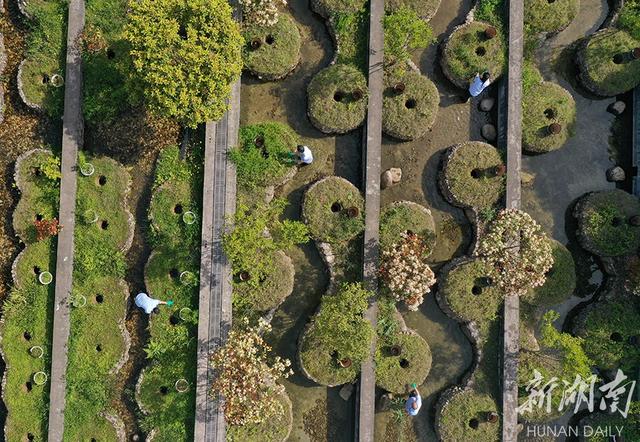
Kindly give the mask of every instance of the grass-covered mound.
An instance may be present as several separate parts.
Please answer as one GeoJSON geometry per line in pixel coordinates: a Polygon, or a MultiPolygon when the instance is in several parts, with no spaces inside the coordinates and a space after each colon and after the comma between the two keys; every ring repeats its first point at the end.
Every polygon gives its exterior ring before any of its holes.
{"type": "Polygon", "coordinates": [[[527,32],[534,33],[553,33],[558,32],[566,28],[575,18],[579,9],[580,0],[526,0],[524,5],[525,17],[524,19],[527,27],[527,32]]]}
{"type": "Polygon", "coordinates": [[[295,270],[292,261],[286,254],[281,251],[277,251],[274,255],[274,260],[265,277],[260,280],[257,286],[250,285],[248,281],[243,281],[239,279],[235,281],[233,293],[233,302],[234,310],[241,316],[245,316],[254,312],[258,313],[262,312],[266,312],[277,307],[283,302],[286,297],[290,295],[293,289],[295,270]]]}
{"type": "Polygon", "coordinates": [[[586,352],[599,369],[613,369],[620,368],[626,372],[632,372],[640,363],[640,348],[629,341],[631,337],[640,335],[640,310],[635,303],[610,302],[597,304],[584,315],[581,319],[577,328],[577,333],[584,338],[586,352]]]}
{"type": "Polygon", "coordinates": [[[72,440],[94,439],[99,440],[117,440],[116,430],[113,425],[102,416],[103,411],[111,411],[112,416],[117,413],[111,409],[113,397],[113,386],[116,382],[118,363],[127,349],[122,334],[127,305],[128,287],[124,281],[116,277],[107,276],[89,280],[84,286],[77,283],[74,287],[74,296],[81,295],[86,298],[86,306],[73,308],[68,355],[69,359],[67,369],[67,394],[65,414],[65,438],[72,440]]]}
{"type": "Polygon", "coordinates": [[[377,331],[377,345],[375,357],[376,375],[376,382],[377,386],[387,391],[397,394],[405,394],[408,386],[414,383],[419,385],[423,383],[431,369],[432,357],[430,349],[426,341],[419,335],[412,331],[401,331],[401,325],[397,318],[398,314],[393,301],[379,302],[379,309],[377,331]]]}
{"type": "Polygon", "coordinates": [[[438,420],[438,432],[443,441],[460,441],[493,442],[501,440],[501,428],[500,419],[495,423],[487,421],[489,413],[498,413],[498,407],[495,401],[489,395],[477,393],[471,390],[462,390],[453,394],[449,401],[439,410],[438,420]]]}
{"type": "Polygon", "coordinates": [[[325,18],[329,18],[341,14],[352,14],[362,10],[366,4],[366,0],[311,0],[311,5],[313,10],[325,18]]]}
{"type": "Polygon", "coordinates": [[[433,251],[436,241],[435,224],[430,211],[425,207],[413,202],[407,201],[399,201],[391,204],[383,209],[380,220],[380,245],[382,250],[387,250],[400,241],[402,233],[408,233],[409,231],[419,236],[429,248],[429,253],[433,251]]]}
{"type": "Polygon", "coordinates": [[[31,151],[20,157],[16,164],[16,185],[21,194],[21,198],[17,205],[13,215],[13,228],[17,235],[24,241],[29,243],[36,240],[36,229],[33,221],[40,220],[50,220],[57,216],[59,197],[60,162],[51,152],[43,149],[39,149],[31,151]]]}
{"type": "Polygon", "coordinates": [[[485,30],[492,25],[482,22],[472,22],[456,29],[449,37],[445,44],[442,54],[441,63],[445,76],[458,87],[465,89],[469,88],[469,83],[476,73],[490,71],[493,83],[501,76],[505,68],[505,48],[500,30],[495,37],[488,39],[485,34],[485,30]]]}
{"type": "Polygon", "coordinates": [[[456,266],[449,270],[440,281],[439,292],[439,297],[460,320],[467,322],[475,321],[479,323],[486,323],[496,318],[504,297],[504,293],[494,285],[492,279],[488,276],[490,272],[489,266],[480,259],[476,259],[456,266]]]}
{"type": "MultiPolygon", "coordinates": [[[[610,414],[599,412],[592,413],[580,421],[580,426],[584,428],[587,425],[593,428],[603,428],[619,429],[621,432],[617,439],[622,440],[636,441],[640,440],[640,401],[631,401],[627,417],[622,416],[618,411],[610,414]]],[[[594,430],[594,434],[585,438],[586,442],[609,442],[612,438],[601,431],[597,435],[594,430]]],[[[620,406],[626,406],[623,402],[620,406]]]]}
{"type": "Polygon", "coordinates": [[[573,257],[567,248],[557,241],[551,239],[553,259],[554,261],[551,270],[546,273],[546,280],[543,285],[530,290],[525,294],[521,296],[522,300],[534,306],[542,306],[547,307],[558,304],[562,302],[571,296],[576,286],[576,271],[573,257]]]}
{"type": "Polygon", "coordinates": [[[67,34],[66,23],[68,3],[62,0],[47,1],[43,0],[29,0],[25,6],[25,11],[29,17],[29,31],[26,43],[26,57],[20,67],[18,81],[20,92],[26,104],[34,108],[42,109],[52,116],[61,116],[64,94],[64,87],[57,87],[52,84],[51,80],[54,75],[65,76],[65,62],[66,40],[67,34]]]}
{"type": "MultiPolygon", "coordinates": [[[[145,269],[145,287],[150,296],[164,300],[171,299],[175,303],[170,307],[161,305],[160,312],[150,318],[149,327],[150,340],[145,351],[151,363],[141,374],[137,398],[145,414],[142,419],[142,426],[147,431],[156,430],[155,440],[185,440],[193,438],[197,337],[200,237],[181,230],[176,230],[175,234],[180,236],[172,242],[159,243],[150,256],[145,269]],[[180,384],[185,384],[186,392],[179,392],[180,384]]],[[[178,159],[179,149],[174,146],[163,150],[156,165],[154,184],[157,193],[167,187],[198,189],[202,186],[201,152],[200,148],[193,148],[185,160],[178,159]]],[[[201,208],[201,202],[194,190],[185,207],[201,208]]],[[[169,233],[162,230],[152,233],[152,240],[163,237],[169,233]]]]}
{"type": "Polygon", "coordinates": [[[445,153],[445,158],[443,162],[440,183],[442,191],[451,203],[463,207],[473,207],[477,209],[489,208],[497,204],[505,192],[505,181],[506,171],[501,154],[495,147],[483,142],[467,142],[450,147],[445,153]]]}
{"type": "Polygon", "coordinates": [[[640,59],[632,60],[630,54],[632,49],[640,46],[640,40],[633,39],[627,32],[612,28],[608,28],[594,34],[580,46],[577,56],[580,69],[579,77],[583,85],[594,94],[602,96],[614,96],[630,90],[640,84],[640,59]]]}
{"type": "Polygon", "coordinates": [[[14,284],[20,286],[13,288],[3,307],[3,320],[0,326],[2,341],[2,355],[6,365],[2,392],[4,402],[8,412],[5,429],[7,440],[26,440],[29,434],[33,435],[34,440],[46,440],[49,403],[49,383],[40,386],[34,382],[33,375],[41,371],[50,376],[52,327],[53,319],[55,281],[48,285],[39,284],[34,268],[55,274],[56,256],[56,241],[51,238],[28,245],[19,256],[16,268],[14,284]],[[30,354],[32,347],[40,347],[43,351],[42,358],[35,357],[38,353],[30,354]]]}
{"type": "Polygon", "coordinates": [[[303,205],[303,217],[311,235],[314,239],[325,242],[336,243],[347,241],[355,237],[364,230],[364,200],[360,192],[352,183],[341,177],[331,176],[318,181],[309,188],[305,194],[303,205]]]}
{"type": "Polygon", "coordinates": [[[324,296],[318,312],[301,337],[299,351],[299,358],[302,370],[307,377],[323,385],[332,386],[340,385],[355,380],[359,373],[361,364],[369,354],[370,345],[374,332],[372,326],[364,317],[371,293],[362,288],[360,284],[343,284],[336,294],[324,296]]]}
{"type": "Polygon", "coordinates": [[[185,237],[192,241],[200,235],[200,212],[199,207],[193,197],[189,183],[182,181],[175,183],[166,183],[156,190],[152,196],[148,214],[150,232],[154,239],[154,244],[172,244],[178,248],[185,237]]]}
{"type": "Polygon", "coordinates": [[[231,150],[229,157],[235,163],[238,183],[241,187],[254,188],[260,186],[279,185],[295,166],[292,155],[299,143],[299,139],[296,133],[287,125],[277,122],[265,122],[241,127],[239,134],[239,146],[231,150]]]}
{"type": "Polygon", "coordinates": [[[251,26],[245,29],[243,33],[245,44],[243,48],[243,55],[244,67],[254,75],[265,80],[276,80],[285,77],[296,67],[300,59],[301,40],[299,31],[292,17],[287,14],[280,14],[277,23],[271,26],[251,26]]]}
{"type": "Polygon", "coordinates": [[[435,120],[439,105],[439,93],[433,82],[426,77],[415,71],[409,71],[401,76],[385,75],[382,122],[383,129],[385,133],[401,140],[411,140],[422,137],[432,126],[435,120]],[[394,85],[404,84],[404,91],[399,93],[394,90],[394,85]]]}
{"type": "Polygon", "coordinates": [[[572,95],[566,90],[557,84],[550,82],[541,81],[536,84],[529,85],[524,89],[523,100],[523,146],[525,150],[534,153],[545,153],[562,147],[572,134],[576,116],[576,106],[572,95]]]}
{"type": "Polygon", "coordinates": [[[413,11],[424,20],[430,20],[436,13],[440,5],[440,0],[385,0],[385,11],[392,13],[397,11],[401,8],[407,8],[413,11]]]}
{"type": "Polygon", "coordinates": [[[293,421],[292,408],[292,403],[286,394],[282,394],[278,398],[282,406],[282,413],[272,417],[260,424],[248,424],[241,426],[231,425],[227,427],[227,440],[230,442],[284,442],[289,436],[292,426],[293,421]]]}
{"type": "Polygon", "coordinates": [[[582,246],[588,251],[599,256],[621,256],[635,253],[640,245],[640,226],[636,225],[640,220],[632,217],[640,215],[640,203],[636,197],[622,190],[617,190],[589,193],[580,200],[576,206],[575,215],[578,220],[578,236],[582,246]]]}
{"type": "Polygon", "coordinates": [[[346,133],[357,128],[363,124],[366,115],[367,105],[367,81],[362,72],[352,65],[344,64],[335,64],[320,71],[310,82],[307,90],[308,98],[308,116],[315,127],[325,133],[346,133]]]}

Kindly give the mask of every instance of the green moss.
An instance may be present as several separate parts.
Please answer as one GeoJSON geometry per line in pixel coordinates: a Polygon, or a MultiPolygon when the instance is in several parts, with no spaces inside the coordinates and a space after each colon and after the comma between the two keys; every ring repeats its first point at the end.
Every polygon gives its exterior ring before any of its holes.
{"type": "Polygon", "coordinates": [[[385,133],[401,140],[412,140],[424,136],[431,128],[435,120],[440,100],[437,88],[428,78],[414,71],[408,71],[404,76],[397,76],[385,75],[384,88],[382,127],[385,133]],[[405,86],[404,92],[399,94],[393,91],[393,86],[401,81],[405,86]]]}
{"type": "Polygon", "coordinates": [[[560,31],[564,29],[573,21],[577,14],[579,7],[579,0],[557,0],[550,2],[547,0],[526,0],[524,5],[526,29],[526,33],[552,33],[560,31]]]}
{"type": "Polygon", "coordinates": [[[282,413],[272,417],[260,424],[250,424],[242,426],[229,426],[227,429],[227,440],[230,442],[283,442],[289,434],[292,423],[292,405],[286,394],[277,397],[282,406],[282,413]]]}
{"type": "Polygon", "coordinates": [[[28,433],[32,434],[36,440],[46,440],[49,405],[49,382],[42,386],[35,385],[32,378],[34,373],[42,371],[50,376],[52,330],[55,282],[46,286],[39,284],[33,269],[35,267],[55,273],[56,252],[56,240],[50,238],[27,246],[19,257],[16,275],[19,281],[20,288],[13,288],[3,307],[3,320],[0,327],[4,360],[6,367],[3,394],[4,402],[8,412],[5,429],[7,440],[25,440],[28,433]],[[41,346],[44,352],[42,358],[33,358],[28,351],[33,346],[41,346]],[[31,391],[27,390],[30,382],[31,391]]]}
{"type": "Polygon", "coordinates": [[[491,278],[488,277],[490,270],[482,260],[477,259],[457,266],[451,269],[440,282],[439,293],[453,312],[465,321],[477,321],[481,327],[496,318],[504,297],[502,291],[492,284],[491,278]]]}
{"type": "Polygon", "coordinates": [[[477,209],[489,208],[497,204],[505,192],[505,176],[496,174],[496,167],[503,165],[503,160],[499,151],[491,145],[481,142],[468,142],[453,147],[446,153],[451,155],[444,166],[443,175],[455,203],[464,207],[473,207],[477,209]]]}
{"type": "Polygon", "coordinates": [[[629,342],[629,337],[640,334],[640,312],[634,303],[611,302],[599,304],[587,313],[583,325],[578,329],[579,335],[584,338],[584,350],[600,369],[611,369],[620,368],[626,372],[632,372],[640,363],[640,349],[629,342]],[[621,336],[614,335],[615,332],[621,336]]]}
{"type": "Polygon", "coordinates": [[[358,189],[348,181],[343,178],[333,176],[324,179],[313,185],[305,194],[303,205],[303,216],[312,237],[320,241],[332,243],[337,243],[350,240],[362,232],[364,228],[364,200],[358,189]],[[347,209],[354,207],[358,210],[358,215],[352,218],[347,213],[347,209]]]}
{"type": "Polygon", "coordinates": [[[368,356],[371,341],[374,332],[370,324],[364,317],[371,293],[365,290],[358,284],[344,284],[336,294],[324,296],[319,310],[301,339],[299,353],[302,366],[311,377],[322,385],[338,385],[353,381],[359,375],[361,362],[368,356]],[[343,359],[349,359],[352,365],[342,368],[338,361],[343,359]]]}
{"type": "Polygon", "coordinates": [[[45,75],[49,78],[54,74],[65,75],[65,67],[67,2],[60,0],[51,1],[35,0],[27,2],[26,8],[31,18],[29,22],[29,31],[26,44],[27,50],[21,78],[23,86],[23,91],[28,101],[41,106],[49,115],[61,117],[64,93],[64,87],[55,88],[47,81],[43,81],[45,75]]]}
{"type": "Polygon", "coordinates": [[[270,26],[252,26],[243,32],[245,43],[243,50],[243,59],[245,68],[255,75],[268,80],[281,78],[293,70],[300,58],[300,52],[301,40],[299,31],[293,19],[287,14],[280,14],[277,24],[270,26]],[[257,49],[252,49],[251,43],[258,40],[262,43],[257,49]]]}
{"type": "Polygon", "coordinates": [[[575,264],[572,255],[566,247],[557,241],[551,240],[554,263],[551,269],[546,276],[546,282],[541,286],[528,291],[525,295],[521,296],[522,300],[534,306],[550,306],[558,304],[562,302],[571,296],[576,286],[576,275],[575,264]]]}
{"type": "Polygon", "coordinates": [[[486,422],[486,417],[489,412],[498,412],[498,408],[496,403],[489,395],[476,393],[472,391],[462,391],[455,394],[447,404],[442,409],[439,422],[440,435],[444,441],[465,441],[488,442],[495,442],[500,440],[501,431],[501,427],[500,423],[490,423],[486,422]],[[470,424],[473,419],[477,420],[478,424],[476,429],[472,428],[470,424]]]}
{"type": "Polygon", "coordinates": [[[582,214],[579,218],[579,231],[583,246],[592,253],[602,256],[619,256],[633,254],[640,245],[640,227],[631,225],[628,221],[631,216],[640,215],[640,204],[635,197],[622,190],[614,190],[605,192],[598,192],[587,195],[582,202],[582,214]]]}
{"type": "Polygon", "coordinates": [[[490,71],[493,83],[501,76],[505,68],[505,49],[502,36],[499,30],[497,36],[491,39],[486,38],[484,32],[490,24],[481,22],[472,22],[456,30],[447,41],[443,51],[442,65],[445,72],[451,81],[459,87],[467,89],[471,79],[478,73],[490,71]]]}
{"type": "Polygon", "coordinates": [[[188,243],[193,243],[201,234],[200,222],[201,218],[199,206],[191,192],[191,185],[187,182],[182,181],[174,183],[168,183],[162,186],[153,193],[148,214],[152,242],[157,245],[170,244],[179,248],[186,237],[188,243]],[[186,224],[185,218],[190,221],[186,212],[193,213],[196,221],[192,224],[186,224]]]}
{"type": "Polygon", "coordinates": [[[314,0],[314,10],[327,18],[339,13],[346,14],[356,13],[364,8],[366,4],[366,0],[314,0]]]}
{"type": "Polygon", "coordinates": [[[403,394],[407,392],[407,386],[413,383],[422,384],[430,372],[432,359],[431,351],[426,341],[419,335],[415,333],[397,333],[387,338],[378,339],[375,357],[376,377],[376,385],[387,391],[398,394],[403,394]],[[395,345],[401,349],[400,355],[395,356],[390,352],[395,345]]]}
{"type": "Polygon", "coordinates": [[[400,201],[384,208],[380,220],[380,243],[382,251],[388,249],[400,240],[400,235],[409,230],[423,239],[429,248],[429,254],[433,250],[436,241],[435,224],[431,215],[426,208],[415,203],[404,201],[400,201]]]}
{"type": "Polygon", "coordinates": [[[287,296],[292,293],[294,281],[294,270],[290,258],[282,252],[276,252],[274,256],[273,262],[264,278],[259,281],[257,287],[250,285],[246,282],[236,280],[234,284],[233,296],[234,316],[239,317],[243,317],[255,313],[259,313],[268,311],[280,305],[287,296]]]}
{"type": "Polygon", "coordinates": [[[367,105],[367,82],[362,72],[352,65],[342,64],[335,64],[320,71],[311,81],[307,89],[308,97],[308,114],[311,121],[317,128],[326,133],[345,133],[355,129],[363,124],[365,118],[367,105]],[[359,97],[353,92],[358,92],[362,95],[359,97]]]}
{"type": "Polygon", "coordinates": [[[586,82],[586,86],[596,94],[606,96],[613,96],[623,93],[632,89],[640,83],[640,60],[628,60],[628,55],[633,48],[640,47],[640,41],[634,39],[626,32],[611,28],[595,34],[590,38],[585,48],[581,49],[585,67],[579,74],[586,82]],[[619,54],[624,58],[622,63],[616,64],[613,57],[619,54]]]}
{"type": "Polygon", "coordinates": [[[84,285],[74,285],[74,294],[86,296],[87,302],[84,307],[74,308],[71,313],[71,326],[68,355],[66,404],[65,415],[65,439],[74,440],[93,438],[100,440],[117,440],[115,428],[101,414],[104,410],[110,410],[117,373],[111,373],[123,354],[125,347],[119,324],[124,322],[128,290],[124,281],[111,277],[103,277],[91,280],[84,285]],[[98,320],[101,327],[95,327],[98,320]]]}
{"type": "Polygon", "coordinates": [[[423,19],[428,20],[434,16],[440,5],[440,0],[385,0],[385,11],[390,12],[395,12],[401,8],[405,7],[415,12],[423,19]]]}
{"type": "Polygon", "coordinates": [[[335,15],[332,19],[332,23],[334,30],[337,43],[337,63],[344,64],[349,64],[358,67],[361,71],[366,72],[367,66],[368,33],[369,17],[368,10],[361,10],[357,12],[348,14],[340,13],[335,15]]]}
{"type": "Polygon", "coordinates": [[[523,110],[523,146],[525,150],[535,153],[545,153],[562,147],[572,135],[576,117],[576,107],[574,99],[569,92],[557,84],[549,82],[540,82],[525,89],[522,106],[523,110]],[[549,133],[549,125],[553,123],[561,124],[561,131],[557,134],[549,133]]]}
{"type": "Polygon", "coordinates": [[[290,173],[295,164],[292,159],[293,152],[300,141],[296,133],[287,125],[277,122],[268,122],[241,127],[239,135],[239,146],[230,151],[230,158],[236,165],[238,184],[243,187],[251,188],[280,184],[285,176],[290,173]]]}

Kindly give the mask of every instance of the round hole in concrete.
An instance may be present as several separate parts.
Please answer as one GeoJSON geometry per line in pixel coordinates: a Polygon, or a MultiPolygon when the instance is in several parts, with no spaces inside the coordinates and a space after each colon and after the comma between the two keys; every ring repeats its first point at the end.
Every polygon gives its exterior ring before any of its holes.
{"type": "Polygon", "coordinates": [[[107,230],[109,226],[109,224],[107,220],[103,220],[100,224],[101,229],[103,230],[107,230]]]}
{"type": "Polygon", "coordinates": [[[557,111],[554,109],[552,108],[548,108],[544,110],[544,114],[547,119],[552,120],[550,119],[555,119],[557,116],[557,111]]]}
{"type": "Polygon", "coordinates": [[[110,48],[107,51],[107,58],[110,59],[110,60],[115,58],[116,54],[114,50],[110,48]]]}
{"type": "Polygon", "coordinates": [[[42,84],[48,84],[50,82],[50,78],[48,74],[43,74],[42,77],[42,84]]]}
{"type": "Polygon", "coordinates": [[[169,389],[169,388],[165,386],[161,386],[159,390],[162,395],[166,395],[168,393],[169,389]]]}
{"type": "Polygon", "coordinates": [[[102,351],[102,347],[101,344],[97,344],[95,348],[97,352],[101,352],[102,351]]]}
{"type": "Polygon", "coordinates": [[[479,420],[475,418],[471,418],[468,423],[469,427],[475,430],[476,429],[478,429],[479,425],[479,420]]]}
{"type": "Polygon", "coordinates": [[[478,46],[475,51],[476,55],[477,55],[481,57],[485,55],[486,55],[486,48],[482,46],[478,46]]]}
{"type": "Polygon", "coordinates": [[[182,214],[184,210],[182,205],[180,204],[176,204],[173,210],[175,214],[182,214]]]}
{"type": "Polygon", "coordinates": [[[103,175],[100,175],[98,179],[98,183],[100,186],[104,186],[107,182],[107,177],[103,175]]]}
{"type": "Polygon", "coordinates": [[[169,276],[174,279],[179,277],[180,272],[175,268],[171,268],[169,272],[169,276]]]}
{"type": "Polygon", "coordinates": [[[611,221],[611,225],[614,227],[618,227],[618,226],[622,225],[623,222],[622,218],[618,217],[614,217],[611,221]]]}
{"type": "Polygon", "coordinates": [[[621,54],[615,54],[612,59],[613,63],[616,64],[622,64],[624,60],[624,56],[621,54]]]}
{"type": "Polygon", "coordinates": [[[42,221],[43,217],[43,215],[41,214],[37,214],[36,213],[35,218],[38,221],[42,221]]]}
{"type": "Polygon", "coordinates": [[[41,268],[38,266],[34,266],[33,269],[33,271],[35,275],[39,275],[41,272],[41,268]]]}
{"type": "Polygon", "coordinates": [[[103,303],[104,301],[104,296],[101,294],[97,294],[95,297],[96,302],[99,303],[103,303]]]}
{"type": "Polygon", "coordinates": [[[341,211],[342,209],[342,204],[339,202],[334,202],[331,206],[331,210],[333,213],[337,213],[341,211]]]}
{"type": "Polygon", "coordinates": [[[272,45],[275,41],[275,37],[274,39],[273,35],[267,35],[265,39],[265,42],[270,45],[272,45]]]}
{"type": "Polygon", "coordinates": [[[339,102],[341,102],[344,98],[345,95],[344,92],[340,91],[336,91],[333,96],[334,101],[339,102]]]}
{"type": "Polygon", "coordinates": [[[476,296],[481,294],[483,290],[482,287],[478,286],[479,285],[474,285],[471,290],[473,295],[477,295],[476,296]]]}
{"type": "Polygon", "coordinates": [[[408,109],[412,109],[416,108],[417,104],[417,102],[415,99],[411,98],[407,100],[406,99],[405,106],[408,109]]]}
{"type": "Polygon", "coordinates": [[[26,341],[30,341],[32,338],[32,336],[29,331],[24,331],[23,336],[23,337],[26,341]]]}
{"type": "Polygon", "coordinates": [[[615,342],[622,342],[623,340],[623,339],[622,335],[618,332],[614,332],[610,335],[610,339],[615,342]]]}
{"type": "Polygon", "coordinates": [[[476,168],[477,169],[473,169],[470,173],[472,178],[478,179],[482,177],[482,172],[481,170],[476,168]]]}
{"type": "Polygon", "coordinates": [[[404,368],[408,368],[410,365],[409,361],[408,360],[403,358],[399,362],[400,367],[404,368]]]}

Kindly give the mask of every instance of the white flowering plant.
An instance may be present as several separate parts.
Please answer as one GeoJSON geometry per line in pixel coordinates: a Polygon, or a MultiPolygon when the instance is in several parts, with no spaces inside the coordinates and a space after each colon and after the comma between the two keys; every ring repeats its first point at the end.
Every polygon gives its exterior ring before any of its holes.
{"type": "Polygon", "coordinates": [[[417,234],[404,232],[401,236],[401,240],[383,252],[380,273],[382,280],[392,297],[397,301],[404,301],[408,308],[416,311],[424,299],[424,295],[430,292],[430,287],[436,282],[435,275],[425,260],[427,245],[417,234]]]}
{"type": "Polygon", "coordinates": [[[232,330],[225,345],[216,350],[211,359],[212,366],[216,370],[217,376],[212,385],[213,392],[222,395],[224,399],[224,410],[226,422],[230,425],[240,426],[248,424],[259,424],[270,418],[283,413],[282,404],[277,397],[285,393],[284,387],[276,382],[279,378],[286,378],[292,374],[290,360],[277,357],[270,357],[271,347],[262,339],[262,334],[271,330],[270,325],[262,319],[257,327],[249,327],[246,320],[242,330],[232,330]]]}
{"type": "Polygon", "coordinates": [[[506,293],[521,295],[535,287],[542,286],[546,280],[546,274],[551,268],[554,262],[551,243],[539,224],[527,213],[514,209],[508,209],[500,211],[495,219],[488,227],[487,231],[479,240],[477,252],[489,265],[492,272],[491,276],[499,288],[506,293]]]}
{"type": "Polygon", "coordinates": [[[240,4],[242,5],[243,19],[244,23],[248,25],[263,26],[273,26],[278,22],[279,14],[278,6],[286,6],[286,0],[240,0],[240,4]]]}

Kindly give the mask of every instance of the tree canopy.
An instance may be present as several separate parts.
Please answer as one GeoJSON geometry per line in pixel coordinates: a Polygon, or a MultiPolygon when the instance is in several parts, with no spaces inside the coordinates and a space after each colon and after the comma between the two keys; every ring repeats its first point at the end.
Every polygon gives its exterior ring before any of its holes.
{"type": "Polygon", "coordinates": [[[174,118],[186,126],[193,127],[206,121],[220,119],[227,108],[226,100],[230,94],[232,82],[240,76],[242,67],[241,50],[243,42],[238,24],[233,20],[231,8],[226,0],[141,0],[130,3],[129,21],[125,31],[125,37],[130,43],[134,69],[134,88],[141,93],[150,109],[160,115],[174,118]]]}

